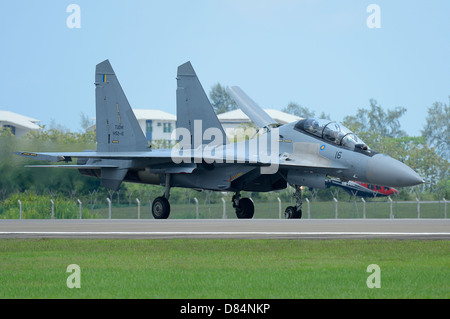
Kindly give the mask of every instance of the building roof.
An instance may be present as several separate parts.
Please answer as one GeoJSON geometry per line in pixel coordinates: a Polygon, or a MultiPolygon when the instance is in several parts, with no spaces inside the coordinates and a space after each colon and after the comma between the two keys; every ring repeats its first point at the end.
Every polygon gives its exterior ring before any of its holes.
{"type": "MultiPolygon", "coordinates": [[[[132,108],[133,112],[134,113],[137,120],[149,120],[172,121],[176,121],[176,116],[170,113],[155,109],[136,109],[132,108]]],[[[86,129],[87,131],[94,130],[96,129],[95,117],[94,120],[94,124],[87,128],[86,129]]]]}
{"type": "MultiPolygon", "coordinates": [[[[300,120],[302,118],[297,116],[287,113],[274,109],[264,109],[264,111],[278,123],[281,124],[285,124],[300,120]]],[[[220,122],[234,122],[238,123],[250,121],[248,117],[242,110],[239,109],[228,112],[217,115],[220,122]]]]}
{"type": "Polygon", "coordinates": [[[1,125],[10,124],[16,127],[19,127],[31,130],[39,130],[40,128],[36,123],[41,121],[36,119],[19,114],[13,112],[7,111],[0,111],[0,122],[3,124],[1,125]]]}
{"type": "Polygon", "coordinates": [[[176,121],[176,116],[170,113],[165,112],[160,110],[152,109],[133,109],[133,111],[138,121],[139,120],[145,119],[158,120],[165,120],[176,121]]]}

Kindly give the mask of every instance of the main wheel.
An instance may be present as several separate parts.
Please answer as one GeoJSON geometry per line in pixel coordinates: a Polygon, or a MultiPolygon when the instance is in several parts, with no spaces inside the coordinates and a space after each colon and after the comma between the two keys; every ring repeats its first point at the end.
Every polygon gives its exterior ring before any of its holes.
{"type": "Polygon", "coordinates": [[[288,206],[285,211],[285,218],[288,219],[300,219],[302,216],[302,210],[297,210],[296,207],[292,206],[288,206]]]}
{"type": "Polygon", "coordinates": [[[169,217],[170,211],[170,205],[168,200],[164,197],[158,197],[153,201],[152,208],[152,214],[155,219],[166,219],[169,217]]]}
{"type": "Polygon", "coordinates": [[[248,198],[240,198],[238,206],[234,209],[236,209],[236,212],[237,218],[242,219],[249,219],[253,218],[254,214],[254,205],[252,201],[248,198]]]}

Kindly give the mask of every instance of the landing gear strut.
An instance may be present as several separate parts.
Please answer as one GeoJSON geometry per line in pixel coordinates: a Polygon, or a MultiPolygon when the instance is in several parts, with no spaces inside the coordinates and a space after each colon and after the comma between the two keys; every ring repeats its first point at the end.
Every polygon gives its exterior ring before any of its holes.
{"type": "Polygon", "coordinates": [[[249,219],[253,218],[254,212],[254,205],[251,199],[247,198],[241,198],[240,192],[237,192],[233,195],[232,200],[233,208],[235,208],[236,215],[238,219],[249,219]]]}
{"type": "Polygon", "coordinates": [[[165,185],[165,191],[163,196],[158,197],[153,201],[152,208],[152,214],[155,219],[166,219],[169,217],[170,213],[170,205],[169,201],[170,193],[170,174],[166,174],[165,177],[166,180],[165,185]]]}
{"type": "Polygon", "coordinates": [[[296,201],[296,206],[288,206],[285,211],[285,218],[288,219],[300,219],[302,216],[302,193],[301,186],[297,185],[293,185],[295,189],[295,191],[292,196],[296,201]]]}

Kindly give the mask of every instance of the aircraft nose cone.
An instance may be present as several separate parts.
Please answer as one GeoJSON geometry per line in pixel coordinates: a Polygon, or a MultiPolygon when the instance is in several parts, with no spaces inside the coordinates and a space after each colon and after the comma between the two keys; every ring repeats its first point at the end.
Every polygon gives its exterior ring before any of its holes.
{"type": "Polygon", "coordinates": [[[370,183],[387,186],[398,187],[412,186],[424,183],[424,181],[416,172],[406,165],[388,156],[381,154],[377,154],[369,159],[367,167],[367,177],[370,183]]]}

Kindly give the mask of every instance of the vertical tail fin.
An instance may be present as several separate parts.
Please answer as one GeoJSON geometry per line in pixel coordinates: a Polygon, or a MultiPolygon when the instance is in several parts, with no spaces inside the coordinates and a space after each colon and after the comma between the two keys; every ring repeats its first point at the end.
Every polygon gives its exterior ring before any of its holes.
{"type": "MultiPolygon", "coordinates": [[[[223,145],[226,144],[226,136],[222,126],[219,121],[197,76],[190,62],[186,62],[178,67],[177,78],[177,128],[186,128],[191,133],[191,141],[193,141],[194,127],[194,121],[201,120],[201,132],[203,138],[206,129],[213,128],[218,129],[222,134],[222,136],[215,136],[214,140],[209,142],[203,140],[203,144],[223,145]]],[[[200,131],[197,127],[196,134],[200,132],[200,131]]]]}
{"type": "Polygon", "coordinates": [[[97,151],[102,152],[144,151],[149,149],[148,143],[142,131],[109,61],[109,59],[97,64],[95,74],[96,96],[96,123],[97,145],[97,151]]]}

